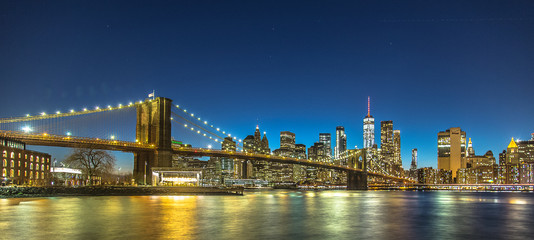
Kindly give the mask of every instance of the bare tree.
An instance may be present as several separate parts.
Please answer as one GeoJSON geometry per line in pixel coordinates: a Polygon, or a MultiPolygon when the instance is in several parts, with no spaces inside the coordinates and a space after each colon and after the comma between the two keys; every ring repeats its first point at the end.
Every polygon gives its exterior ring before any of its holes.
{"type": "Polygon", "coordinates": [[[112,172],[114,168],[116,161],[114,157],[106,151],[102,150],[98,150],[93,148],[76,148],[65,160],[64,162],[72,167],[81,169],[84,174],[90,179],[90,184],[92,185],[95,177],[100,178],[104,175],[112,172]]]}

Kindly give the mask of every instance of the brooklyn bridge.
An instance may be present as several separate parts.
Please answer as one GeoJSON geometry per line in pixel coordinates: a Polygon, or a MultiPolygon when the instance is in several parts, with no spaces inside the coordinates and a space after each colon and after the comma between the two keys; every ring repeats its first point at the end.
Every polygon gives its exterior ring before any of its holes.
{"type": "MultiPolygon", "coordinates": [[[[186,136],[191,136],[191,132],[196,136],[208,139],[218,144],[223,142],[225,138],[232,138],[231,132],[218,128],[178,105],[174,105],[170,98],[158,97],[116,106],[98,107],[91,109],[86,108],[64,112],[47,113],[43,112],[37,115],[30,115],[0,119],[0,137],[22,141],[29,145],[62,147],[71,148],[89,148],[128,152],[133,153],[133,175],[136,182],[140,184],[145,182],[152,185],[152,168],[171,168],[173,155],[200,157],[215,157],[235,159],[252,162],[261,161],[277,163],[292,164],[339,171],[347,174],[347,189],[367,189],[370,183],[376,182],[408,183],[412,180],[390,174],[384,171],[380,172],[367,171],[368,159],[364,148],[343,156],[345,164],[334,164],[341,161],[318,161],[261,153],[247,151],[239,146],[234,150],[220,150],[195,146],[185,146],[181,144],[173,144],[173,129],[182,129],[175,132],[175,138],[187,143],[186,136]],[[115,131],[124,123],[129,121],[135,121],[135,128],[125,130],[119,134],[106,134],[115,131]],[[135,140],[125,137],[135,135],[135,140]],[[124,114],[129,111],[134,114],[124,114]],[[190,134],[180,134],[185,131],[190,134]]],[[[232,136],[235,141],[240,143],[242,139],[232,136]]]]}

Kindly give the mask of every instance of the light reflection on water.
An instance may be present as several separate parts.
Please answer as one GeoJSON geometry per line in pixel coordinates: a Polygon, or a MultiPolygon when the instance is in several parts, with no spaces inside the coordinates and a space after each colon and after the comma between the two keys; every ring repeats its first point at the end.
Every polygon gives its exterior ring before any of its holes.
{"type": "Polygon", "coordinates": [[[136,196],[40,198],[26,199],[0,199],[0,238],[5,239],[163,239],[319,239],[411,239],[415,238],[444,239],[475,238],[526,239],[534,235],[534,195],[530,193],[425,192],[349,191],[307,191],[265,190],[248,192],[243,196],[136,196]]]}

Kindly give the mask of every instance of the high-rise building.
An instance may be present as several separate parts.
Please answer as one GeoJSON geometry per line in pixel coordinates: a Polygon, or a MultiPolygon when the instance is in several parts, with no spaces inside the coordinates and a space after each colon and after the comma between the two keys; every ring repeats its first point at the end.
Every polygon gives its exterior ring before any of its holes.
{"type": "Polygon", "coordinates": [[[325,150],[325,154],[326,156],[330,156],[332,155],[331,146],[331,134],[329,133],[320,133],[319,136],[319,142],[323,143],[325,150]]]}
{"type": "Polygon", "coordinates": [[[520,172],[519,152],[518,147],[516,143],[512,137],[511,141],[508,146],[506,152],[506,184],[516,184],[520,183],[520,175],[519,170],[520,172]]]}
{"type": "Polygon", "coordinates": [[[336,129],[336,141],[335,152],[334,156],[336,159],[340,158],[340,154],[341,154],[347,150],[347,141],[344,127],[342,126],[337,126],[336,129]]]}
{"type": "MultiPolygon", "coordinates": [[[[236,142],[230,137],[226,137],[222,143],[221,144],[221,150],[226,151],[231,151],[235,152],[236,150],[236,142]]],[[[224,157],[222,158],[221,159],[221,169],[224,171],[229,171],[229,172],[234,170],[234,159],[224,157]]]]}
{"type": "Polygon", "coordinates": [[[280,132],[280,149],[286,149],[290,150],[294,152],[295,146],[295,134],[289,131],[282,131],[284,132],[280,132]]]}
{"type": "Polygon", "coordinates": [[[380,138],[380,144],[382,159],[384,162],[391,163],[393,162],[394,155],[393,136],[393,122],[390,120],[386,121],[381,121],[380,138]]]}
{"type": "Polygon", "coordinates": [[[400,166],[402,165],[401,154],[401,143],[400,130],[394,130],[393,135],[393,163],[398,166],[400,166]]]}
{"type": "Polygon", "coordinates": [[[466,133],[458,127],[454,128],[451,128],[444,131],[438,133],[438,169],[451,170],[453,179],[456,178],[456,173],[459,168],[466,168],[466,164],[465,160],[466,154],[466,133]]]}
{"type": "Polygon", "coordinates": [[[472,148],[472,143],[471,138],[469,138],[467,151],[466,153],[466,157],[473,156],[475,156],[475,152],[473,146],[472,148]]]}
{"type": "Polygon", "coordinates": [[[417,148],[413,148],[415,149],[412,149],[412,160],[410,170],[416,170],[417,168],[418,155],[418,151],[417,148]]]}
{"type": "Polygon", "coordinates": [[[519,162],[522,163],[534,163],[534,133],[533,135],[533,139],[529,140],[518,141],[516,142],[518,147],[519,158],[519,162]]]}
{"type": "Polygon", "coordinates": [[[364,148],[369,149],[367,148],[372,148],[375,143],[374,128],[374,118],[371,116],[370,111],[370,97],[368,97],[368,113],[363,120],[364,125],[363,126],[363,132],[364,148]]]}

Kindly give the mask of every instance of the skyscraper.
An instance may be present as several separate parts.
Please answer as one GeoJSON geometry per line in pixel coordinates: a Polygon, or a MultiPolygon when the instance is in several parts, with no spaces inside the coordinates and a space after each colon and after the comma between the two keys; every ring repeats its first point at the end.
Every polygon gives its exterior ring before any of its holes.
{"type": "Polygon", "coordinates": [[[412,171],[417,169],[417,165],[418,157],[417,150],[418,152],[417,148],[413,148],[415,149],[412,149],[412,160],[410,170],[412,170],[412,171]]]}
{"type": "Polygon", "coordinates": [[[325,154],[327,157],[331,157],[332,153],[331,148],[331,134],[329,133],[320,133],[319,136],[319,142],[323,143],[324,144],[324,148],[325,154]]]}
{"type": "Polygon", "coordinates": [[[346,140],[347,141],[344,127],[342,126],[337,126],[336,129],[336,139],[335,154],[334,156],[336,159],[340,157],[340,154],[346,151],[347,147],[346,144],[347,144],[346,140]]]}
{"type": "MultiPolygon", "coordinates": [[[[225,140],[221,143],[221,150],[226,151],[230,151],[235,152],[236,150],[236,143],[231,137],[227,137],[223,139],[225,140]]],[[[222,158],[221,159],[221,168],[223,171],[227,171],[227,173],[234,171],[234,159],[224,157],[222,158]]]]}
{"type": "Polygon", "coordinates": [[[389,163],[393,163],[394,153],[393,132],[393,122],[390,120],[386,121],[381,121],[380,138],[380,145],[382,158],[385,162],[389,163]]]}
{"type": "Polygon", "coordinates": [[[458,127],[454,128],[451,128],[444,131],[438,133],[438,169],[451,170],[453,179],[456,178],[458,168],[466,168],[466,164],[465,160],[466,154],[466,133],[458,127]]]}
{"type": "Polygon", "coordinates": [[[295,134],[289,131],[282,131],[284,132],[280,132],[280,149],[286,149],[291,151],[294,152],[295,146],[295,134]]]}
{"type": "Polygon", "coordinates": [[[475,152],[472,146],[472,143],[471,138],[469,138],[467,151],[466,153],[466,157],[475,156],[475,152]]]}
{"type": "Polygon", "coordinates": [[[375,143],[374,138],[375,140],[374,131],[374,118],[371,116],[370,111],[370,97],[368,97],[368,113],[363,120],[364,125],[363,126],[363,132],[364,148],[372,148],[375,143]]]}
{"type": "Polygon", "coordinates": [[[402,165],[401,154],[401,143],[400,130],[394,130],[393,133],[393,160],[394,164],[398,166],[402,165]]]}

